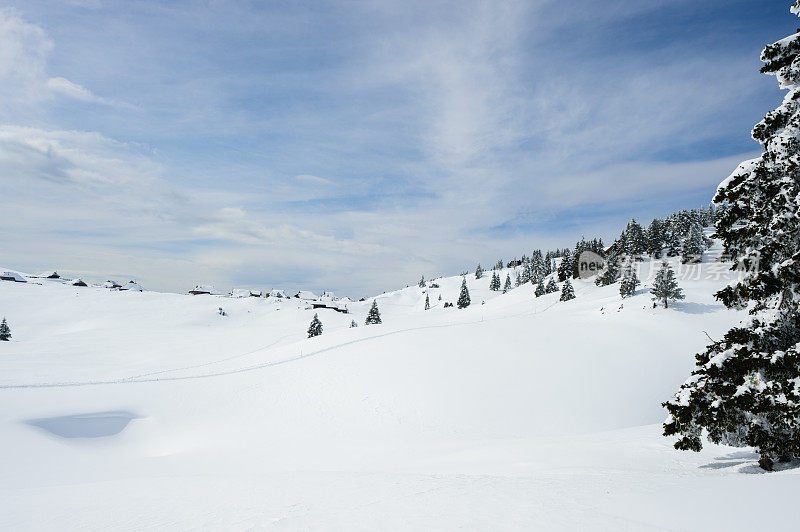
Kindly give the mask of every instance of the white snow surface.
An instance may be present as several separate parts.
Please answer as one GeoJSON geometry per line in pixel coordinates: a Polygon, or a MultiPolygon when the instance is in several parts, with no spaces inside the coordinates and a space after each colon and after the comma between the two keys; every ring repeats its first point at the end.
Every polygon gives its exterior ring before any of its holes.
{"type": "Polygon", "coordinates": [[[679,452],[660,434],[665,412],[660,406],[690,374],[696,352],[745,316],[717,303],[711,295],[733,277],[716,263],[707,262],[686,269],[695,279],[678,278],[687,300],[654,309],[646,286],[622,302],[616,285],[600,288],[581,280],[573,281],[577,299],[561,303],[557,292],[536,299],[529,284],[503,294],[487,290],[491,276],[466,276],[473,304],[464,310],[442,306],[457,299],[462,277],[438,279],[439,289],[407,288],[376,297],[384,324],[363,325],[371,300],[349,303],[350,315],[324,309],[306,310],[298,299],[230,298],[222,302],[228,316],[218,315],[219,299],[150,292],[118,292],[97,287],[77,288],[58,283],[22,284],[0,281],[0,316],[7,316],[14,338],[0,344],[0,530],[124,529],[455,530],[766,530],[791,528],[795,522],[793,498],[800,485],[795,468],[761,475],[752,450],[709,445],[700,453],[679,452]],[[308,340],[305,332],[315,311],[324,324],[324,335],[308,340]],[[423,311],[427,289],[433,309],[423,311]]]}

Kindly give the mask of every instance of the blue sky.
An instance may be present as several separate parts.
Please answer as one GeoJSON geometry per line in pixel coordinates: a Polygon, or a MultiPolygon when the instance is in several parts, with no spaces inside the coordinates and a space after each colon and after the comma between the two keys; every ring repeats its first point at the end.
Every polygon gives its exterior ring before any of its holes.
{"type": "Polygon", "coordinates": [[[170,2],[83,0],[48,1],[0,2],[0,180],[5,182],[0,220],[0,264],[24,270],[55,268],[92,278],[135,277],[153,289],[186,290],[198,282],[240,287],[333,289],[356,297],[402,286],[424,275],[450,274],[538,248],[572,245],[582,234],[612,239],[631,216],[646,219],[709,202],[717,183],[759,148],[749,137],[750,127],[781,100],[775,80],[758,74],[762,46],[795,31],[800,21],[788,13],[789,1],[738,0],[697,2],[688,0],[448,2],[395,1],[385,2],[170,2]]]}

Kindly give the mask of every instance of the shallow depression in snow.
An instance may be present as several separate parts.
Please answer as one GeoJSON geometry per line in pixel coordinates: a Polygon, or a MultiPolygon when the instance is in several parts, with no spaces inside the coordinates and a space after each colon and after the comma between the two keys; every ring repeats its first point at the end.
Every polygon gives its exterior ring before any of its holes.
{"type": "Polygon", "coordinates": [[[42,429],[54,435],[64,438],[99,438],[117,435],[127,427],[131,420],[141,417],[130,412],[124,411],[108,411],[106,412],[89,413],[55,417],[26,420],[26,424],[42,429]]]}

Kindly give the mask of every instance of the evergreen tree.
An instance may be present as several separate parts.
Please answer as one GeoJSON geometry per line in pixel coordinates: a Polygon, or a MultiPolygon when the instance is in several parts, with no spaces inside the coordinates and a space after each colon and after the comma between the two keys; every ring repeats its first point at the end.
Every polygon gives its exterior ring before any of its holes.
{"type": "Polygon", "coordinates": [[[667,257],[675,257],[679,255],[681,251],[681,240],[678,233],[677,229],[673,227],[669,227],[665,232],[665,239],[666,253],[667,257]]]}
{"type": "Polygon", "coordinates": [[[499,291],[501,286],[499,275],[495,272],[493,272],[491,281],[489,287],[490,291],[499,291]]]}
{"type": "Polygon", "coordinates": [[[660,258],[665,241],[664,226],[663,222],[659,219],[655,218],[648,227],[646,233],[646,252],[651,256],[655,258],[660,258]]]}
{"type": "Polygon", "coordinates": [[[548,282],[545,288],[546,293],[553,293],[558,291],[558,286],[553,278],[551,277],[548,282]]]}
{"type": "MultiPolygon", "coordinates": [[[[722,240],[728,254],[748,267],[747,272],[738,283],[726,287],[717,293],[717,298],[730,308],[751,307],[752,318],[736,326],[698,355],[695,370],[673,399],[663,404],[671,414],[664,426],[666,436],[679,435],[675,448],[696,451],[701,449],[704,429],[710,441],[738,447],[753,446],[760,455],[759,464],[765,470],[773,469],[775,461],[787,461],[800,456],[800,394],[797,383],[800,378],[800,240],[800,207],[796,199],[800,193],[800,71],[800,33],[796,33],[765,48],[761,58],[765,63],[761,73],[776,75],[781,87],[789,91],[780,107],[769,113],[752,131],[753,138],[762,145],[763,153],[756,159],[744,162],[720,186],[713,201],[727,206],[716,222],[716,233],[722,240]]],[[[792,13],[800,15],[799,0],[793,4],[792,13]]]]}
{"type": "Polygon", "coordinates": [[[308,329],[308,338],[310,338],[321,335],[323,331],[323,327],[321,322],[318,317],[318,313],[317,315],[316,312],[313,318],[308,329]]]}
{"type": "Polygon", "coordinates": [[[426,282],[423,275],[420,280],[418,284],[419,287],[422,288],[426,287],[426,282]]]}
{"type": "Polygon", "coordinates": [[[0,323],[0,341],[9,341],[11,338],[11,333],[5,317],[4,317],[0,323]]]}
{"type": "Polygon", "coordinates": [[[557,274],[560,282],[572,277],[573,267],[573,261],[571,253],[569,249],[565,249],[562,260],[558,267],[557,274]]]}
{"type": "Polygon", "coordinates": [[[507,274],[507,275],[503,289],[504,294],[511,290],[512,286],[511,280],[510,278],[510,274],[507,274]]]}
{"type": "Polygon", "coordinates": [[[426,296],[424,310],[428,310],[430,309],[430,305],[429,296],[427,293],[426,296]]]}
{"type": "Polygon", "coordinates": [[[496,270],[502,270],[504,267],[504,263],[503,259],[498,259],[493,269],[496,270]]]}
{"type": "Polygon", "coordinates": [[[605,270],[597,278],[595,282],[596,286],[606,286],[615,283],[620,278],[619,258],[615,256],[607,258],[605,270]]]}
{"type": "Polygon", "coordinates": [[[544,284],[542,280],[539,280],[534,293],[536,297],[540,297],[546,293],[544,284]]]}
{"type": "Polygon", "coordinates": [[[459,309],[463,309],[470,305],[471,302],[469,293],[466,282],[466,279],[463,279],[458,300],[457,301],[457,305],[459,309]]]}
{"type": "Polygon", "coordinates": [[[564,281],[561,293],[560,301],[567,301],[575,298],[576,297],[571,283],[569,279],[564,281]]]}
{"type": "Polygon", "coordinates": [[[626,237],[628,242],[629,252],[632,255],[643,255],[647,250],[647,238],[645,235],[641,225],[635,220],[631,219],[625,232],[626,237]]]}
{"type": "Polygon", "coordinates": [[[373,300],[373,302],[367,316],[365,323],[366,325],[375,324],[381,324],[382,322],[379,310],[377,304],[376,300],[373,300]]]}
{"type": "Polygon", "coordinates": [[[651,292],[653,296],[653,301],[663,301],[664,308],[668,308],[668,299],[681,300],[685,298],[681,288],[679,288],[675,277],[675,273],[665,259],[660,269],[656,276],[651,292]]]}
{"type": "Polygon", "coordinates": [[[636,274],[635,269],[633,266],[633,260],[628,259],[623,272],[620,287],[620,296],[623,298],[629,297],[635,294],[636,288],[640,283],[636,274]]]}
{"type": "Polygon", "coordinates": [[[477,279],[481,279],[483,276],[484,271],[479,263],[475,271],[475,278],[477,279]]]}
{"type": "Polygon", "coordinates": [[[684,264],[689,263],[701,262],[702,255],[706,248],[706,244],[700,223],[700,221],[692,224],[690,231],[683,244],[681,251],[681,260],[684,264]]]}

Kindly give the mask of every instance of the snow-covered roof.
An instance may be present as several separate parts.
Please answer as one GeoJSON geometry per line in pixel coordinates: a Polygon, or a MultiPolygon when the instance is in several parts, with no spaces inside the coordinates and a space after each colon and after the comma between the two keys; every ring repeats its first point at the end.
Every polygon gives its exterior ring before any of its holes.
{"type": "Polygon", "coordinates": [[[286,298],[287,297],[285,291],[280,289],[274,289],[269,292],[270,297],[286,298]]]}
{"type": "Polygon", "coordinates": [[[9,271],[3,271],[0,275],[0,279],[4,280],[8,280],[18,282],[28,282],[22,275],[17,272],[9,271]]]}
{"type": "Polygon", "coordinates": [[[110,289],[119,288],[121,287],[121,285],[115,281],[111,280],[107,280],[104,284],[103,286],[110,289]]]}
{"type": "Polygon", "coordinates": [[[234,289],[230,292],[230,296],[236,298],[246,298],[251,296],[251,290],[247,289],[234,289]]]}
{"type": "Polygon", "coordinates": [[[324,291],[320,297],[320,299],[323,299],[336,300],[336,295],[332,292],[324,291]]]}
{"type": "Polygon", "coordinates": [[[71,280],[69,284],[71,284],[73,286],[87,286],[87,283],[82,280],[83,279],[78,278],[71,280]]]}
{"type": "Polygon", "coordinates": [[[190,294],[199,295],[204,294],[208,294],[219,295],[220,294],[213,285],[196,285],[193,289],[189,291],[190,294]]]}
{"type": "Polygon", "coordinates": [[[317,297],[313,292],[300,290],[295,297],[296,297],[303,300],[315,300],[318,298],[317,297]]]}
{"type": "Polygon", "coordinates": [[[123,286],[119,289],[122,290],[139,291],[139,292],[143,291],[143,288],[138,284],[132,280],[123,286]]]}
{"type": "Polygon", "coordinates": [[[37,277],[42,278],[49,278],[56,279],[60,278],[60,275],[55,271],[46,271],[38,274],[37,277]]]}

